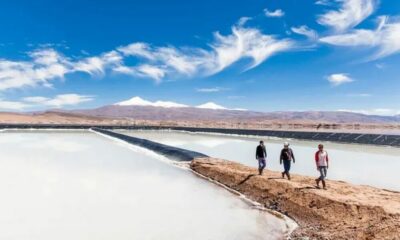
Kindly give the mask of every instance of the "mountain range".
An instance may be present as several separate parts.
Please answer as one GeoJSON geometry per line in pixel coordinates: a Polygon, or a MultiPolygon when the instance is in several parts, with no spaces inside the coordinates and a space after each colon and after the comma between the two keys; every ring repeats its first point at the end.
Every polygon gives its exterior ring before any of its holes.
{"type": "Polygon", "coordinates": [[[131,99],[102,107],[91,109],[69,110],[71,111],[61,110],[56,111],[72,113],[94,117],[119,118],[125,118],[141,120],[157,120],[161,121],[166,120],[192,121],[203,120],[217,120],[266,121],[305,122],[353,123],[372,123],[376,124],[393,123],[400,123],[400,115],[392,116],[368,115],[359,113],[340,111],[303,111],[299,112],[295,111],[265,112],[252,111],[241,109],[230,109],[211,102],[196,106],[191,106],[184,104],[177,103],[169,101],[159,101],[153,102],[145,100],[139,97],[133,97],[131,99]]]}

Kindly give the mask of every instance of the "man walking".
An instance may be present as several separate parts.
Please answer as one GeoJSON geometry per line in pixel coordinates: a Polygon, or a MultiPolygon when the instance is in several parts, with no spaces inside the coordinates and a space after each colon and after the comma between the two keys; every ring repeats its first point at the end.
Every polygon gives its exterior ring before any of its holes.
{"type": "Polygon", "coordinates": [[[263,171],[266,166],[266,159],[267,155],[263,140],[262,142],[261,140],[260,143],[257,147],[256,150],[256,158],[258,161],[258,165],[259,175],[262,175],[263,171]]]}
{"type": "Polygon", "coordinates": [[[291,165],[291,163],[292,159],[294,164],[295,162],[295,158],[293,152],[291,148],[289,148],[289,143],[287,142],[284,143],[284,147],[281,151],[280,158],[280,164],[284,166],[284,170],[282,173],[282,178],[286,177],[284,176],[286,175],[289,181],[291,179],[289,171],[290,171],[291,165]]]}
{"type": "Polygon", "coordinates": [[[325,181],[327,174],[327,170],[329,167],[329,160],[328,153],[324,150],[324,146],[321,144],[318,145],[318,150],[315,154],[315,160],[317,168],[317,169],[320,173],[320,177],[316,179],[317,188],[320,188],[319,183],[322,182],[323,188],[324,189],[326,190],[326,185],[325,181]]]}

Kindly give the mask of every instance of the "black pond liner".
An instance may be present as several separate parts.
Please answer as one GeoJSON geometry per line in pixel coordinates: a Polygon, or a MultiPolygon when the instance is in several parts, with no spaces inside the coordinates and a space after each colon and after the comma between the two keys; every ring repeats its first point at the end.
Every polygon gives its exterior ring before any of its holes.
{"type": "Polygon", "coordinates": [[[265,136],[283,138],[290,138],[303,140],[322,141],[327,141],[343,143],[353,143],[375,145],[400,147],[400,135],[376,134],[348,133],[334,132],[317,132],[295,131],[273,130],[263,130],[241,129],[208,128],[190,127],[177,127],[155,126],[119,125],[90,125],[68,124],[0,124],[0,129],[99,129],[103,130],[107,129],[110,130],[116,129],[135,130],[172,130],[194,132],[229,134],[242,135],[265,136]]]}
{"type": "Polygon", "coordinates": [[[99,128],[92,128],[93,131],[113,137],[134,145],[148,149],[164,156],[171,159],[181,161],[191,161],[196,158],[204,157],[208,157],[207,155],[197,152],[179,148],[174,147],[159,143],[144,139],[134,137],[122,134],[107,130],[99,128]]]}

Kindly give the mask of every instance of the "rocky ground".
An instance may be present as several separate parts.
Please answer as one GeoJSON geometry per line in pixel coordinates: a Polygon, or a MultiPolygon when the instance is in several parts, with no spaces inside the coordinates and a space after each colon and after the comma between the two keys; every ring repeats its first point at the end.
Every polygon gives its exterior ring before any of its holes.
{"type": "Polygon", "coordinates": [[[292,175],[292,181],[282,179],[279,172],[266,171],[263,176],[257,175],[257,169],[249,167],[236,163],[224,160],[209,158],[199,158],[192,161],[191,168],[196,172],[240,192],[249,198],[263,204],[268,208],[273,209],[285,214],[295,220],[301,226],[290,235],[294,239],[400,239],[400,193],[366,186],[358,186],[339,181],[328,181],[328,190],[315,189],[315,178],[297,175],[292,175]]]}

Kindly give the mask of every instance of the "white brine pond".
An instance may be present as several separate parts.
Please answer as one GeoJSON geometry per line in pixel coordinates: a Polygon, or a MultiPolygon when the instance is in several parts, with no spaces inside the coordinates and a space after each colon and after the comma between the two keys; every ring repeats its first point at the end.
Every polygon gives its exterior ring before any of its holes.
{"type": "MultiPolygon", "coordinates": [[[[0,239],[15,240],[27,239],[32,240],[90,240],[131,239],[206,240],[281,239],[287,229],[287,222],[273,214],[254,208],[237,196],[214,184],[198,177],[188,170],[177,167],[169,163],[167,159],[138,148],[86,131],[6,131],[0,133],[0,187],[1,191],[0,204],[0,239]]],[[[154,133],[140,133],[143,136],[181,147],[194,147],[216,155],[236,159],[245,157],[247,150],[250,154],[254,144],[252,140],[171,133],[154,133]],[[195,143],[199,140],[205,140],[205,145],[195,143]]],[[[379,169],[387,169],[377,167],[375,172],[369,175],[382,174],[379,169]]],[[[352,171],[360,171],[360,167],[355,167],[352,171]]],[[[300,150],[296,145],[295,150],[300,150]]]]}
{"type": "MultiPolygon", "coordinates": [[[[271,170],[282,171],[282,167],[279,163],[279,155],[285,141],[290,143],[296,158],[296,163],[292,165],[291,173],[313,176],[319,176],[315,165],[314,156],[319,142],[282,139],[262,137],[244,137],[215,134],[189,133],[185,132],[171,131],[136,130],[134,131],[118,131],[128,135],[151,140],[169,145],[196,151],[215,157],[239,162],[247,165],[256,167],[255,149],[260,139],[265,141],[268,156],[267,159],[267,168],[271,170]]],[[[368,185],[393,190],[400,191],[400,148],[367,145],[351,144],[343,144],[328,142],[323,142],[330,158],[330,167],[328,171],[328,179],[342,180],[356,184],[368,185]]]]}

